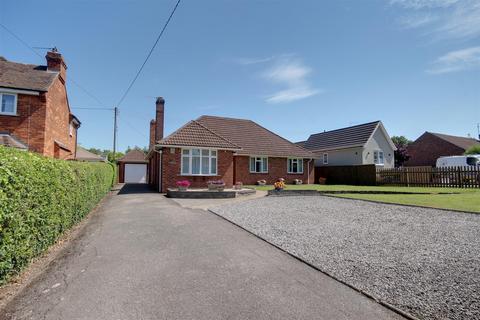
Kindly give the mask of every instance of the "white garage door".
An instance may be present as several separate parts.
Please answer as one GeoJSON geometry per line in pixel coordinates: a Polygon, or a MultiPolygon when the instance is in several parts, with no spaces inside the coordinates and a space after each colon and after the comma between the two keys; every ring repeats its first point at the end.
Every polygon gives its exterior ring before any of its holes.
{"type": "Polygon", "coordinates": [[[125,164],[125,177],[124,182],[127,183],[146,183],[146,173],[147,165],[145,164],[125,164]]]}

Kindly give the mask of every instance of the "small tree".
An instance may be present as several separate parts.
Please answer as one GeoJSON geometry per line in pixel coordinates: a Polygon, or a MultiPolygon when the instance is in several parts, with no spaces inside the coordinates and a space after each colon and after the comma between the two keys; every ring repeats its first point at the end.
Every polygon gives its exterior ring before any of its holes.
{"type": "Polygon", "coordinates": [[[394,153],[395,161],[395,167],[399,167],[403,166],[404,163],[410,159],[410,155],[408,153],[407,147],[412,141],[408,139],[404,136],[392,136],[391,138],[397,149],[394,153]]]}
{"type": "Polygon", "coordinates": [[[466,150],[465,155],[469,155],[480,154],[480,144],[476,145],[475,145],[466,150]]]}

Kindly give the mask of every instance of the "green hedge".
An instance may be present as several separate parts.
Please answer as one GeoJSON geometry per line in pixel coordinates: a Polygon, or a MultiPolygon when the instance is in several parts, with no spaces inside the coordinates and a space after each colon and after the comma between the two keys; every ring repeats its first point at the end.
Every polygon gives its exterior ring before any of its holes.
{"type": "Polygon", "coordinates": [[[40,254],[56,241],[62,233],[81,220],[105,195],[110,189],[114,180],[115,169],[113,165],[105,163],[91,163],[59,160],[46,158],[36,154],[0,146],[0,284],[6,281],[8,277],[18,272],[29,263],[32,259],[40,254]]]}

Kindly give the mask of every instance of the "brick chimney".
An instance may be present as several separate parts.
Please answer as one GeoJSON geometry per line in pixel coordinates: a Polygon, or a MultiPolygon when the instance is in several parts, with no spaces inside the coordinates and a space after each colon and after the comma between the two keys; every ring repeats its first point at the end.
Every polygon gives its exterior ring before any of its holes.
{"type": "Polygon", "coordinates": [[[155,141],[158,141],[162,139],[164,134],[164,107],[165,101],[162,97],[158,97],[156,101],[156,109],[155,130],[155,141]]]}
{"type": "Polygon", "coordinates": [[[155,137],[156,121],[152,119],[150,122],[150,127],[149,144],[149,149],[152,149],[154,147],[155,143],[155,137]]]}
{"type": "Polygon", "coordinates": [[[47,52],[46,58],[47,64],[47,69],[48,71],[59,72],[60,78],[63,83],[65,83],[66,79],[66,73],[67,67],[64,60],[62,56],[57,50],[56,48],[53,48],[52,51],[47,52]]]}

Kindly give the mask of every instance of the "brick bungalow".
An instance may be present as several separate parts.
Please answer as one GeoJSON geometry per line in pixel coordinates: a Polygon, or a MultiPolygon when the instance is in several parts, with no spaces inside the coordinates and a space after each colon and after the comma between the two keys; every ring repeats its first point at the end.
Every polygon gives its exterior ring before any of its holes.
{"type": "Polygon", "coordinates": [[[410,144],[407,148],[410,158],[404,165],[407,166],[435,166],[437,159],[443,156],[448,156],[463,155],[466,150],[475,145],[480,145],[480,141],[473,138],[456,136],[430,132],[426,132],[410,144]]]}
{"type": "Polygon", "coordinates": [[[77,136],[77,130],[80,126],[80,122],[70,111],[66,87],[66,73],[67,67],[61,54],[55,50],[47,53],[46,58],[47,65],[43,66],[11,62],[0,56],[0,145],[19,148],[36,152],[45,156],[63,159],[74,159],[76,154],[77,136]]]}
{"type": "Polygon", "coordinates": [[[265,180],[269,184],[273,184],[275,180],[281,177],[285,179],[287,183],[292,183],[294,179],[299,179],[306,183],[314,183],[314,154],[307,150],[285,139],[250,120],[238,119],[204,115],[195,120],[190,121],[167,137],[163,137],[164,109],[164,98],[158,98],[156,104],[156,119],[150,122],[150,151],[147,156],[149,162],[148,179],[151,186],[160,192],[166,192],[167,188],[176,187],[176,182],[180,180],[189,180],[194,188],[205,188],[208,180],[223,180],[229,188],[237,182],[245,184],[254,184],[260,180],[265,180]]]}

